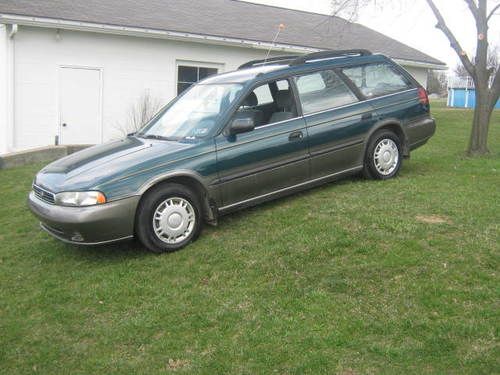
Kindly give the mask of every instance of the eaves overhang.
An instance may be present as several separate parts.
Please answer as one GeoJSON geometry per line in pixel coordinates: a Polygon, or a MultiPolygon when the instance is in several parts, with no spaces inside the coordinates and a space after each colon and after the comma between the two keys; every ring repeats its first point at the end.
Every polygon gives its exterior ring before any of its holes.
{"type": "MultiPolygon", "coordinates": [[[[79,21],[12,14],[0,14],[0,23],[27,26],[76,31],[81,31],[119,35],[162,39],[233,46],[247,48],[252,48],[277,51],[283,51],[300,54],[321,51],[322,49],[313,47],[260,41],[203,34],[190,33],[186,32],[178,31],[115,25],[79,21]]],[[[392,57],[396,62],[402,65],[427,69],[444,70],[448,67],[443,64],[437,64],[421,61],[417,61],[392,57]]]]}

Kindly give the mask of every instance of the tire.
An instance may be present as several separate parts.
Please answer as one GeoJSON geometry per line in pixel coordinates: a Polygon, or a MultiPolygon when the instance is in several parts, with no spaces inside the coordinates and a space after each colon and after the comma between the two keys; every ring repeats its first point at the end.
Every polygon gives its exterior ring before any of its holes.
{"type": "Polygon", "coordinates": [[[381,130],[373,134],[370,140],[366,151],[364,163],[363,175],[367,178],[385,180],[393,177],[397,175],[402,165],[402,151],[401,142],[398,136],[393,132],[389,130],[381,130]]]}
{"type": "Polygon", "coordinates": [[[202,212],[199,197],[189,188],[183,185],[172,183],[160,185],[147,192],[141,201],[137,210],[135,225],[136,236],[143,245],[151,252],[158,253],[173,252],[179,250],[187,245],[198,237],[201,231],[202,225],[202,212]]]}

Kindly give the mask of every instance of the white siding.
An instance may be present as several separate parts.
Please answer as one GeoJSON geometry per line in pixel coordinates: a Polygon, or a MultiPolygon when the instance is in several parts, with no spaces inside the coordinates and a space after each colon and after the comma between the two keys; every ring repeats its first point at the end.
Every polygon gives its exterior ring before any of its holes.
{"type": "Polygon", "coordinates": [[[428,70],[424,68],[408,67],[410,66],[401,65],[424,87],[425,88],[427,88],[427,82],[428,70]]]}
{"type": "Polygon", "coordinates": [[[7,50],[8,34],[6,25],[0,24],[0,154],[3,152],[7,152],[9,148],[7,137],[8,106],[7,97],[7,82],[8,76],[7,69],[7,50]]]}
{"type": "Polygon", "coordinates": [[[147,89],[153,97],[158,98],[165,104],[176,96],[176,60],[217,64],[224,71],[234,70],[242,63],[255,58],[264,57],[265,51],[253,49],[171,41],[81,32],[61,31],[58,37],[55,30],[47,29],[21,27],[15,37],[15,131],[14,148],[18,150],[53,144],[55,137],[59,131],[59,66],[93,67],[102,69],[103,79],[102,95],[103,141],[119,137],[121,124],[125,124],[131,107],[136,103],[147,89]]]}
{"type": "Polygon", "coordinates": [[[0,154],[3,153],[13,151],[14,136],[13,133],[14,126],[13,95],[14,87],[13,42],[9,35],[10,35],[12,29],[5,25],[0,24],[0,154]]]}

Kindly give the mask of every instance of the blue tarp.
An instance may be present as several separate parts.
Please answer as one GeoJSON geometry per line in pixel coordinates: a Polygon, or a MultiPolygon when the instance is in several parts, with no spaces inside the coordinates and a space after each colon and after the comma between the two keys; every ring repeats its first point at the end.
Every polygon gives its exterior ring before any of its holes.
{"type": "MultiPolygon", "coordinates": [[[[475,107],[475,89],[455,88],[448,88],[448,98],[447,105],[450,107],[473,108],[475,107]]],[[[495,108],[500,110],[500,98],[496,104],[495,108]]]]}

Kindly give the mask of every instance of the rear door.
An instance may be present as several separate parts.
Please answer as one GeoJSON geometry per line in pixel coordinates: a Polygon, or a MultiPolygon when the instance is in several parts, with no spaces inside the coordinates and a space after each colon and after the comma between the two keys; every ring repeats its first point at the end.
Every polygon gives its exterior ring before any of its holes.
{"type": "Polygon", "coordinates": [[[364,137],[375,121],[370,104],[359,100],[358,96],[351,90],[340,74],[332,69],[328,69],[296,76],[296,85],[307,127],[311,160],[311,178],[319,178],[358,168],[363,164],[364,137]]]}
{"type": "MultiPolygon", "coordinates": [[[[309,176],[308,153],[305,120],[297,114],[295,99],[293,99],[292,115],[288,119],[274,122],[269,114],[279,110],[269,89],[269,84],[265,84],[265,88],[259,87],[252,92],[258,99],[257,104],[249,110],[254,111],[261,111],[266,112],[259,117],[265,119],[254,130],[244,133],[231,136],[221,134],[216,137],[217,157],[217,162],[219,174],[219,185],[224,208],[229,208],[234,205],[258,198],[306,181],[309,176]],[[268,102],[273,101],[273,105],[268,102]]],[[[293,96],[288,80],[282,80],[279,85],[293,96]]]]}

